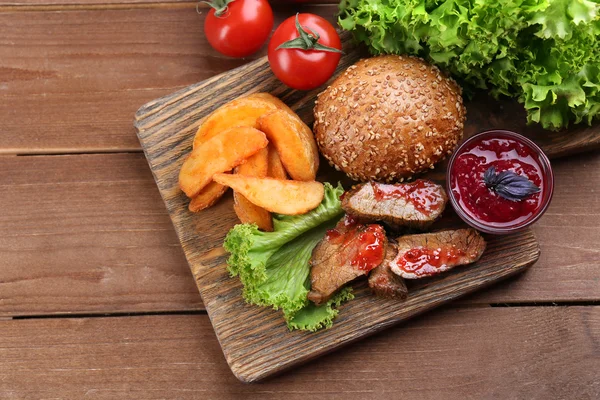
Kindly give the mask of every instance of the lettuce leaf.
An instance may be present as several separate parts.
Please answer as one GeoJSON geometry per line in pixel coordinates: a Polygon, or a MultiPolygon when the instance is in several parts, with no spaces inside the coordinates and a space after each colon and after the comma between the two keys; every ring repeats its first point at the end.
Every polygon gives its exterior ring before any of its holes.
{"type": "Polygon", "coordinates": [[[422,56],[446,70],[461,82],[467,93],[477,89],[487,89],[494,96],[512,96],[525,105],[528,122],[539,123],[546,129],[557,130],[583,121],[589,124],[600,115],[600,96],[598,90],[600,83],[600,0],[343,0],[340,4],[339,24],[344,29],[352,31],[356,39],[367,44],[373,54],[388,53],[402,54],[407,53],[422,56]]]}
{"type": "Polygon", "coordinates": [[[341,291],[326,304],[316,307],[306,299],[310,288],[310,267],[309,263],[312,251],[325,234],[326,230],[332,228],[343,215],[339,198],[344,191],[340,184],[335,188],[326,182],[324,199],[317,208],[305,214],[296,216],[273,215],[274,232],[262,232],[253,224],[238,224],[228,233],[223,247],[231,254],[228,260],[228,268],[231,276],[238,276],[244,286],[243,295],[247,303],[281,309],[290,329],[300,329],[313,331],[325,327],[330,327],[337,313],[336,307],[344,301],[353,297],[349,289],[341,291]]]}

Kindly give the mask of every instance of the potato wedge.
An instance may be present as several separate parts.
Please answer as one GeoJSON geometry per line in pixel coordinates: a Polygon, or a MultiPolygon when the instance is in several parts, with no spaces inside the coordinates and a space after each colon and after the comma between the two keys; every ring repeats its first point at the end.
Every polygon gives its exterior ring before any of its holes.
{"type": "MultiPolygon", "coordinates": [[[[234,211],[242,223],[255,223],[259,229],[266,231],[272,231],[273,227],[271,213],[247,200],[242,194],[234,191],[234,211]]],[[[267,177],[268,167],[268,147],[261,149],[261,150],[246,160],[246,162],[235,168],[235,173],[246,176],[252,176],[262,178],[267,177]]]]}
{"type": "Polygon", "coordinates": [[[215,204],[223,195],[227,191],[228,187],[224,186],[212,181],[200,191],[198,195],[192,198],[190,202],[188,207],[189,211],[194,212],[198,212],[211,206],[215,204]]]}
{"type": "MultiPolygon", "coordinates": [[[[234,106],[238,108],[245,103],[255,98],[262,108],[264,105],[264,110],[273,110],[277,108],[293,114],[292,110],[278,98],[268,93],[254,93],[247,96],[228,103],[220,108],[234,106]],[[266,102],[271,104],[264,104],[266,102]]],[[[215,183],[211,183],[196,196],[198,200],[193,199],[190,203],[190,211],[197,212],[212,205],[226,192],[227,188],[221,185],[215,183]]],[[[215,124],[216,119],[224,117],[222,113],[217,113],[218,109],[209,116],[201,128],[199,129],[194,141],[194,147],[197,147],[216,134],[223,127],[222,123],[226,124],[227,120],[222,120],[220,124],[215,124]],[[211,129],[211,133],[207,132],[211,129]]],[[[257,127],[257,117],[240,123],[231,123],[232,126],[243,125],[249,122],[251,126],[257,127]]],[[[286,179],[280,174],[273,177],[286,179]]]]}
{"type": "Polygon", "coordinates": [[[267,176],[272,178],[284,180],[288,179],[287,173],[275,148],[272,144],[267,145],[268,153],[268,169],[267,176]]]}
{"type": "Polygon", "coordinates": [[[268,141],[262,131],[249,127],[235,127],[222,132],[203,143],[200,147],[196,148],[184,162],[179,174],[179,185],[188,197],[192,198],[198,195],[203,188],[211,182],[213,174],[228,171],[241,164],[249,157],[268,145],[268,141]]]}
{"type": "Polygon", "coordinates": [[[276,110],[264,115],[259,118],[259,129],[263,131],[267,136],[269,140],[275,147],[287,172],[292,179],[303,181],[314,181],[316,176],[319,164],[319,158],[317,145],[311,130],[297,115],[293,115],[281,110],[276,110]]]}
{"type": "Polygon", "coordinates": [[[246,126],[258,128],[257,119],[264,114],[279,109],[292,113],[294,112],[278,98],[267,93],[256,93],[247,96],[239,98],[225,104],[217,109],[207,117],[198,130],[194,139],[193,147],[196,148],[204,142],[224,130],[237,126],[246,126]]]}
{"type": "MultiPolygon", "coordinates": [[[[204,208],[202,204],[211,203],[208,207],[213,204],[225,193],[228,188],[226,186],[220,185],[212,181],[197,197],[201,196],[202,197],[195,202],[193,198],[190,204],[190,211],[194,212],[191,207],[203,207],[196,210],[199,211],[204,208]],[[203,193],[207,189],[209,189],[207,193],[203,193]]],[[[283,106],[287,107],[281,100],[267,93],[254,93],[244,97],[244,99],[256,97],[271,103],[276,107],[280,107],[280,102],[283,106]]],[[[193,142],[193,148],[199,146],[212,137],[219,131],[214,129],[214,134],[207,134],[200,128],[193,142]],[[198,134],[198,133],[203,132],[202,134],[198,134]]],[[[233,104],[240,99],[237,99],[223,106],[235,105],[233,104]]],[[[251,126],[257,125],[254,121],[251,126]]],[[[240,126],[244,126],[243,122],[240,126]]],[[[267,108],[271,108],[269,105],[267,108]]]]}
{"type": "Polygon", "coordinates": [[[322,201],[324,194],[324,188],[322,183],[314,181],[304,181],[281,180],[270,178],[263,178],[251,177],[240,175],[216,174],[212,177],[216,182],[230,187],[235,191],[241,194],[254,204],[272,212],[289,215],[294,215],[303,214],[317,207],[322,201]]]}
{"type": "Polygon", "coordinates": [[[289,113],[289,114],[296,115],[296,113],[288,106],[281,100],[277,97],[265,92],[258,92],[260,93],[256,93],[249,95],[256,98],[258,98],[270,102],[278,108],[289,113]]]}
{"type": "Polygon", "coordinates": [[[273,231],[272,217],[270,212],[252,203],[242,195],[234,191],[234,203],[233,208],[241,223],[253,223],[257,225],[259,229],[268,232],[273,231]]]}
{"type": "Polygon", "coordinates": [[[268,156],[269,152],[268,146],[261,149],[238,166],[236,167],[234,173],[247,176],[266,177],[268,172],[268,156]]]}

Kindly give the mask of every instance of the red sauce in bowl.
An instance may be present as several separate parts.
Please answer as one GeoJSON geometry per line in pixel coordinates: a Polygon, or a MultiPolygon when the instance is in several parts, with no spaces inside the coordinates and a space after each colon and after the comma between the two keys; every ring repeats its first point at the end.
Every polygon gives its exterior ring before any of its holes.
{"type": "Polygon", "coordinates": [[[552,195],[553,183],[552,173],[548,159],[534,143],[518,134],[506,131],[489,131],[472,137],[459,147],[451,159],[448,171],[448,189],[452,204],[459,215],[469,224],[479,230],[490,233],[508,233],[525,227],[539,218],[549,204],[552,195]],[[522,199],[515,201],[505,198],[486,185],[483,174],[491,167],[495,167],[496,174],[506,171],[511,171],[526,178],[539,188],[539,192],[530,194],[522,199]]]}

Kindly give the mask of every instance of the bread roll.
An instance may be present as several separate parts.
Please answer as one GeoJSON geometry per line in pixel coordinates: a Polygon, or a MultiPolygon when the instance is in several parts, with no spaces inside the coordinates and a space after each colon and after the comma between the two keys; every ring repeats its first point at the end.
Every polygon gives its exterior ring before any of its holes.
{"type": "Polygon", "coordinates": [[[362,181],[400,182],[428,169],[451,153],[462,136],[466,113],[462,100],[460,87],[452,80],[444,76],[438,69],[419,58],[408,56],[387,55],[361,60],[341,74],[318,98],[314,111],[315,118],[314,131],[321,153],[338,169],[343,171],[352,179],[362,181]]]}

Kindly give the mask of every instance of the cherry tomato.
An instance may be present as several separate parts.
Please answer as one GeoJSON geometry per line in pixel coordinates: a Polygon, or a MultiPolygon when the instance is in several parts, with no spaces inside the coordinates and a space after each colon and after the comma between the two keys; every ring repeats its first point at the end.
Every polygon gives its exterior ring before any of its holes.
{"type": "Polygon", "coordinates": [[[208,41],[213,48],[222,54],[233,57],[243,57],[251,55],[260,49],[267,39],[273,26],[273,12],[267,0],[235,0],[227,3],[227,0],[215,0],[210,3],[212,7],[207,16],[204,25],[204,31],[208,41]]]}
{"type": "Polygon", "coordinates": [[[296,16],[286,19],[275,31],[269,43],[268,58],[272,71],[283,83],[292,88],[300,90],[307,90],[315,88],[326,82],[334,72],[339,62],[341,55],[341,41],[335,29],[328,21],[321,17],[313,14],[297,14],[296,16]],[[281,45],[285,48],[277,48],[281,45]]]}

